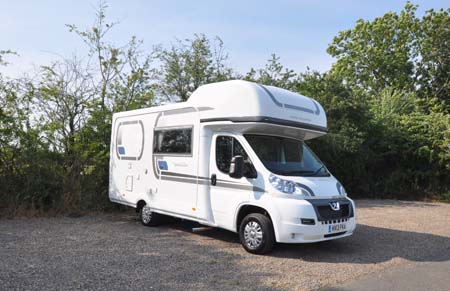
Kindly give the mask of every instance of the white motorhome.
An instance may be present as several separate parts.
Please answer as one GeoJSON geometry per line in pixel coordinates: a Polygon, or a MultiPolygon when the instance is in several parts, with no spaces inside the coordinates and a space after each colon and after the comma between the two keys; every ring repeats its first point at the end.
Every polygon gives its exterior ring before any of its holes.
{"type": "Polygon", "coordinates": [[[247,251],[254,253],[265,253],[272,249],[275,242],[288,243],[308,243],[340,238],[351,235],[356,227],[355,206],[339,182],[304,142],[325,135],[327,131],[326,115],[321,105],[313,99],[279,88],[238,80],[202,85],[185,102],[113,114],[110,165],[109,197],[111,201],[136,208],[144,225],[151,226],[157,225],[163,214],[194,221],[204,225],[223,228],[238,233],[241,243],[247,251]]]}

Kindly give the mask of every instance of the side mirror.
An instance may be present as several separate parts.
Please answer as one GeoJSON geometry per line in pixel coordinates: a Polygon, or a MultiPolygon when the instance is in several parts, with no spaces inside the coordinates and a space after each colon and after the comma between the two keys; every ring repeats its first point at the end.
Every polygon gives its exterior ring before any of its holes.
{"type": "Polygon", "coordinates": [[[250,161],[244,161],[244,175],[246,178],[250,178],[254,179],[257,178],[257,174],[256,170],[253,165],[250,161]]]}
{"type": "Polygon", "coordinates": [[[239,178],[243,177],[244,167],[244,159],[242,156],[238,155],[233,157],[230,164],[229,175],[230,177],[235,178],[239,178]]]}

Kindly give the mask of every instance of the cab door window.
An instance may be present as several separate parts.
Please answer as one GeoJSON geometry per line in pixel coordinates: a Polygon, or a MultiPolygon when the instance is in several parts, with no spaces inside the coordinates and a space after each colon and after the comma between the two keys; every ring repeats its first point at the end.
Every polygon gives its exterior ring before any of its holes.
{"type": "Polygon", "coordinates": [[[239,155],[243,156],[244,160],[248,160],[248,156],[241,144],[234,137],[228,136],[218,136],[216,140],[216,164],[218,169],[225,174],[229,174],[230,164],[231,160],[233,156],[239,155]]]}

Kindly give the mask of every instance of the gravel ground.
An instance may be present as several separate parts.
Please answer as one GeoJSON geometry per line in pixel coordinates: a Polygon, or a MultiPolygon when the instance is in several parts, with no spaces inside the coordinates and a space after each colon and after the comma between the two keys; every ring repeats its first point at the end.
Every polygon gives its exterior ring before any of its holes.
{"type": "Polygon", "coordinates": [[[193,232],[189,224],[180,222],[168,224],[155,228],[143,227],[131,213],[74,218],[63,217],[55,218],[0,220],[0,290],[119,290],[215,290],[310,290],[343,284],[363,275],[394,267],[427,262],[442,262],[450,260],[450,204],[407,202],[384,200],[358,200],[357,205],[358,227],[354,236],[338,240],[315,244],[293,245],[279,244],[273,252],[265,256],[247,254],[240,245],[236,234],[218,229],[209,229],[193,232]]]}

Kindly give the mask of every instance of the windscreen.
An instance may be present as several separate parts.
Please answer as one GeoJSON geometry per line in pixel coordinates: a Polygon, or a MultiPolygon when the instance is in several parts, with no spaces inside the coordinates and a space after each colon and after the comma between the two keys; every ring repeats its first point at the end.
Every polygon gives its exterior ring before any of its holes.
{"type": "Polygon", "coordinates": [[[245,135],[245,137],[261,161],[268,170],[276,174],[288,176],[330,176],[324,165],[312,151],[305,145],[303,141],[287,138],[275,136],[259,135],[245,135]]]}

